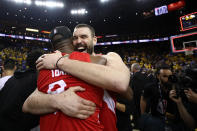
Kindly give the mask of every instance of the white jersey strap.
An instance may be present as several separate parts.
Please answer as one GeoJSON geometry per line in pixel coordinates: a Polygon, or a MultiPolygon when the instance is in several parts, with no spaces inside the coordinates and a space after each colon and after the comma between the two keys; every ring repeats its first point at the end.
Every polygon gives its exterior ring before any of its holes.
{"type": "Polygon", "coordinates": [[[106,90],[104,90],[104,94],[103,99],[106,103],[109,109],[113,112],[114,112],[115,115],[115,101],[113,99],[106,90]]]}

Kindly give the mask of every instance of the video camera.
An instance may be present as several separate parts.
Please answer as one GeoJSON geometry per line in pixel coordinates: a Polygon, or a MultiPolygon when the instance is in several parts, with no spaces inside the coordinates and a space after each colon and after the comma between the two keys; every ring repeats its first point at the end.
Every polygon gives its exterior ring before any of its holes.
{"type": "Polygon", "coordinates": [[[176,98],[180,97],[182,98],[186,98],[184,91],[184,90],[188,90],[190,88],[195,92],[197,93],[197,68],[190,68],[188,69],[187,69],[179,75],[173,75],[169,76],[168,80],[170,84],[171,82],[172,86],[172,89],[173,87],[176,91],[176,95],[177,94],[176,98]]]}

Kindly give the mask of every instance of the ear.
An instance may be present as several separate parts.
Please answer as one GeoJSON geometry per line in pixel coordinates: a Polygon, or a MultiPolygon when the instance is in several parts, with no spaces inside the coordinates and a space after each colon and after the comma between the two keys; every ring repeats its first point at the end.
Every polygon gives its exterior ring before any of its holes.
{"type": "Polygon", "coordinates": [[[93,38],[93,44],[96,45],[97,41],[97,37],[95,35],[93,38]]]}
{"type": "Polygon", "coordinates": [[[17,68],[17,66],[14,66],[14,72],[17,68]]]}

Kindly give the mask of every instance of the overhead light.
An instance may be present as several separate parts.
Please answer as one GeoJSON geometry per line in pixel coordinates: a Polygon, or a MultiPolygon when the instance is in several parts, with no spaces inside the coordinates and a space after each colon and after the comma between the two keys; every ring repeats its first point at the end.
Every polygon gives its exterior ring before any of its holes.
{"type": "Polygon", "coordinates": [[[35,1],[35,5],[40,6],[44,6],[52,8],[56,7],[63,8],[64,7],[64,3],[60,2],[50,1],[35,1]]]}
{"type": "Polygon", "coordinates": [[[104,37],[115,37],[119,36],[115,34],[113,35],[107,35],[104,37]]]}
{"type": "Polygon", "coordinates": [[[50,34],[52,32],[46,31],[41,31],[41,32],[46,34],[50,34]]]}
{"type": "Polygon", "coordinates": [[[26,31],[35,32],[39,32],[39,30],[38,29],[26,28],[26,31]]]}
{"type": "Polygon", "coordinates": [[[15,1],[17,3],[21,3],[28,4],[28,5],[32,4],[32,1],[30,0],[12,0],[15,1]]]}
{"type": "Polygon", "coordinates": [[[89,12],[85,9],[80,9],[76,10],[71,10],[71,14],[74,15],[83,15],[88,13],[89,12]]]}
{"type": "Polygon", "coordinates": [[[108,0],[100,0],[100,2],[104,3],[110,1],[108,0]]]}

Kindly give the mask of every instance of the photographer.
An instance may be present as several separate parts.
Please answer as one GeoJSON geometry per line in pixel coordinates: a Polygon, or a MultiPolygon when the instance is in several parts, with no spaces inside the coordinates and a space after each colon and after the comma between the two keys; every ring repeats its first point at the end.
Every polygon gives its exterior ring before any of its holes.
{"type": "Polygon", "coordinates": [[[169,80],[172,81],[173,85],[174,88],[170,91],[169,96],[176,104],[178,108],[181,118],[187,126],[191,128],[195,128],[196,126],[196,120],[197,116],[196,111],[197,107],[196,103],[197,103],[197,92],[196,88],[197,80],[197,68],[190,68],[186,69],[184,73],[183,73],[179,76],[172,76],[174,77],[169,80]]]}
{"type": "MultiPolygon", "coordinates": [[[[176,105],[169,97],[169,90],[172,90],[171,85],[168,80],[169,76],[173,75],[172,74],[172,71],[171,71],[169,66],[164,64],[163,63],[162,67],[158,68],[156,74],[155,79],[153,79],[145,85],[141,98],[140,103],[141,113],[142,115],[139,122],[140,127],[141,131],[189,131],[190,129],[186,127],[183,121],[181,120],[182,116],[186,116],[181,104],[177,107],[183,110],[181,113],[183,114],[179,114],[179,110],[178,110],[176,105]]],[[[175,91],[171,91],[173,96],[175,91]]]]}
{"type": "Polygon", "coordinates": [[[193,103],[197,104],[197,91],[196,87],[197,83],[197,68],[189,68],[191,69],[187,69],[186,71],[186,75],[189,79],[190,77],[191,82],[190,80],[190,86],[192,87],[190,87],[186,90],[184,90],[184,92],[188,100],[193,103]]]}
{"type": "Polygon", "coordinates": [[[174,89],[170,91],[169,94],[170,99],[174,101],[176,104],[178,108],[179,113],[181,118],[187,126],[191,128],[195,128],[195,121],[193,117],[191,115],[187,110],[184,105],[180,96],[177,98],[176,89],[175,91],[174,89]]]}

